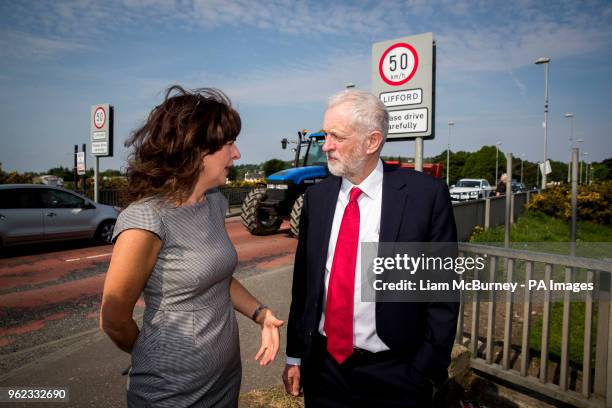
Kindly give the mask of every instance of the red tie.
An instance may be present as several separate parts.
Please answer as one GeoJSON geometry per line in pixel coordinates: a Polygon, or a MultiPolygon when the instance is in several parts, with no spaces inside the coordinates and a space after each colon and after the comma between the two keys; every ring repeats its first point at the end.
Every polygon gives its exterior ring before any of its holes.
{"type": "Polygon", "coordinates": [[[324,328],[327,338],[327,348],[330,355],[340,364],[353,353],[354,287],[356,262],[359,237],[360,212],[357,200],[362,192],[359,188],[355,187],[350,190],[349,202],[345,208],[335,248],[327,294],[324,328]]]}

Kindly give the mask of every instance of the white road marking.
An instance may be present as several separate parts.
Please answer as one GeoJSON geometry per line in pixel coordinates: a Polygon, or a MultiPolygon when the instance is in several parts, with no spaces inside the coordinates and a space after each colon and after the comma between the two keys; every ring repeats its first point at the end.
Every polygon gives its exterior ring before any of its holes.
{"type": "Polygon", "coordinates": [[[85,259],[91,259],[110,256],[113,254],[111,253],[106,253],[104,254],[94,255],[80,258],[68,259],[64,261],[67,262],[73,262],[85,259]]]}

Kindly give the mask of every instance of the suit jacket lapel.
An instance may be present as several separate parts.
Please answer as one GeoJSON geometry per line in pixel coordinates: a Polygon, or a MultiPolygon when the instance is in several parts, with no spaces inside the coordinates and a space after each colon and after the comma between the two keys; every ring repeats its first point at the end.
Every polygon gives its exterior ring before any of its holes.
{"type": "Polygon", "coordinates": [[[340,177],[330,176],[335,178],[334,183],[330,183],[330,188],[325,190],[318,205],[320,210],[319,212],[320,216],[319,220],[322,231],[322,239],[320,243],[318,260],[320,265],[315,269],[318,275],[316,277],[317,281],[322,283],[321,288],[323,291],[324,283],[325,266],[328,254],[328,250],[333,221],[337,202],[342,180],[340,177]]]}
{"type": "Polygon", "coordinates": [[[407,192],[405,187],[405,183],[399,175],[396,169],[383,163],[383,180],[382,201],[380,227],[379,242],[394,242],[397,240],[398,232],[405,207],[405,203],[407,192]]]}

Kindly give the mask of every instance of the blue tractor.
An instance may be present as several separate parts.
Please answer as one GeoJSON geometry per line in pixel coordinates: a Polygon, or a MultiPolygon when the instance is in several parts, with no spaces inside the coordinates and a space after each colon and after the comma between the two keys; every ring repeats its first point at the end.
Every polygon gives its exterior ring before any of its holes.
{"type": "Polygon", "coordinates": [[[308,186],[322,180],[328,176],[327,161],[326,153],[322,149],[325,137],[323,132],[308,134],[305,130],[298,133],[298,141],[290,142],[285,138],[281,140],[281,147],[286,150],[288,143],[296,143],[294,168],[282,170],[267,177],[267,184],[259,186],[250,192],[243,202],[241,213],[242,223],[252,235],[265,235],[277,232],[284,219],[289,219],[292,234],[297,237],[299,230],[299,221],[303,200],[303,194],[308,186]],[[300,156],[304,150],[303,158],[300,156]]]}

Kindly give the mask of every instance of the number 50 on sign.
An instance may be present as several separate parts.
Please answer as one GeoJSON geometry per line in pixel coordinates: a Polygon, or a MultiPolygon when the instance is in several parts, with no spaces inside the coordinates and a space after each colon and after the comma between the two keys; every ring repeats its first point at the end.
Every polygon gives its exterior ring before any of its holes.
{"type": "Polygon", "coordinates": [[[405,84],[413,77],[417,70],[419,61],[417,52],[410,44],[404,43],[396,43],[390,47],[385,51],[380,59],[379,66],[379,72],[381,77],[388,85],[395,86],[399,86],[405,84]]]}

